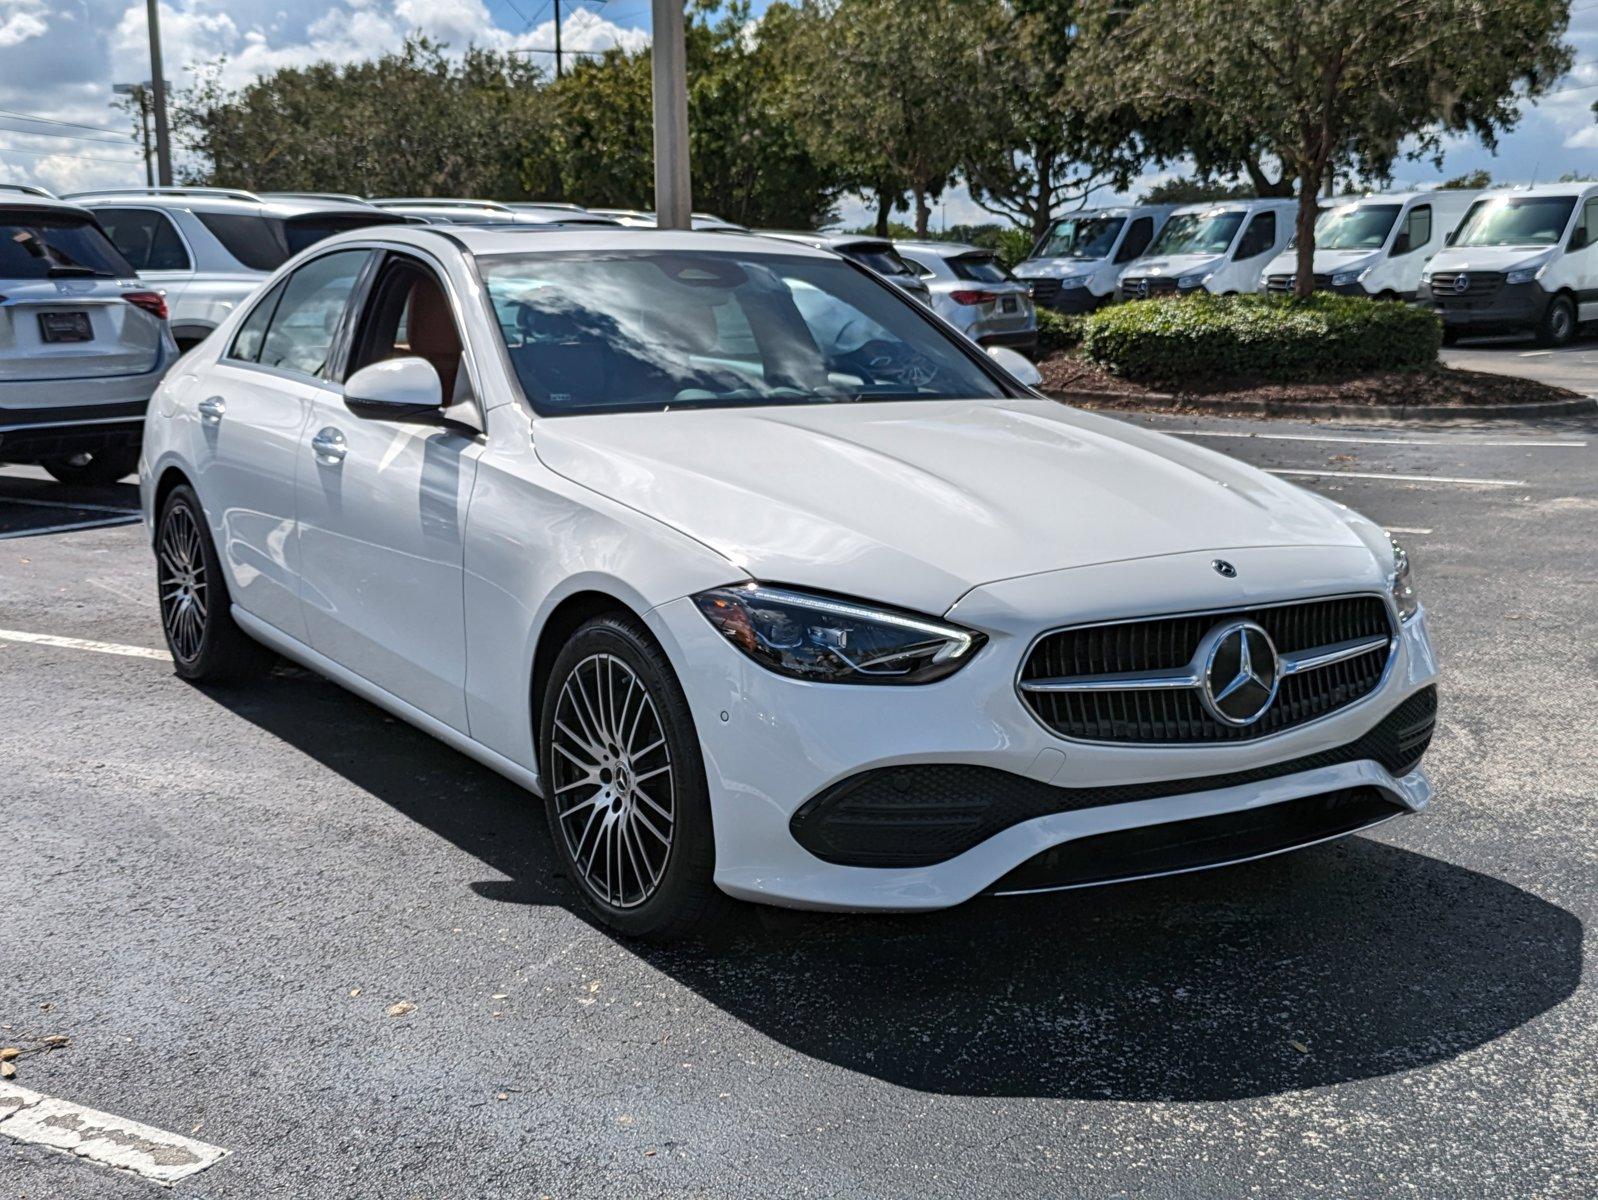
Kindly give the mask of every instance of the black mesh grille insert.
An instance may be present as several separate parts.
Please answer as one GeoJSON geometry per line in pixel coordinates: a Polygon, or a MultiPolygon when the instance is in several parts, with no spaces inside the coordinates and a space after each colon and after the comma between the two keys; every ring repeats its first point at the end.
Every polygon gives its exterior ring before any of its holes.
{"type": "Polygon", "coordinates": [[[1045,815],[1257,783],[1315,769],[1366,760],[1375,761],[1395,777],[1412,772],[1428,747],[1436,719],[1436,689],[1428,686],[1409,697],[1362,737],[1344,746],[1250,770],[1175,780],[1092,788],[1058,787],[994,768],[956,764],[920,764],[876,769],[851,777],[813,797],[791,818],[791,832],[803,847],[824,860],[844,865],[883,867],[923,866],[945,861],[1013,825],[1045,815]]]}
{"type": "Polygon", "coordinates": [[[1364,828],[1406,811],[1374,788],[1359,787],[1296,799],[1265,807],[1107,833],[1074,840],[1046,850],[1015,869],[990,888],[990,892],[1001,893],[1087,885],[1221,865],[1299,847],[1364,828]]]}
{"type": "MultiPolygon", "coordinates": [[[[1041,693],[1021,692],[1022,699],[1051,730],[1065,737],[1091,741],[1140,743],[1231,742],[1251,740],[1317,719],[1369,694],[1380,681],[1391,651],[1385,646],[1362,656],[1283,678],[1276,699],[1258,721],[1238,728],[1216,721],[1202,706],[1196,690],[1041,693]]],[[[1262,625],[1282,654],[1359,639],[1391,635],[1388,607],[1380,596],[1362,595],[1228,612],[1216,612],[1068,629],[1044,636],[1035,646],[1022,671],[1021,680],[1180,668],[1191,660],[1205,634],[1222,620],[1247,619],[1262,625]]]]}

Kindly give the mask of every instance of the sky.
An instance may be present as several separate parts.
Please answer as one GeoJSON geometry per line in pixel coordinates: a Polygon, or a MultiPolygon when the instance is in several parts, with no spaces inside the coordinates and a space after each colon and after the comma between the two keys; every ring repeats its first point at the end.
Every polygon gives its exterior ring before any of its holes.
{"type": "MultiPolygon", "coordinates": [[[[150,77],[144,0],[0,0],[0,181],[40,184],[55,191],[143,182],[142,157],[127,137],[125,118],[111,107],[111,83],[150,77]]],[[[540,51],[553,46],[553,0],[166,0],[160,6],[167,79],[180,88],[192,79],[192,69],[226,55],[224,82],[235,85],[280,67],[328,59],[346,61],[377,55],[399,46],[408,32],[419,31],[458,50],[469,44],[540,51]]],[[[1400,162],[1395,170],[1395,186],[1419,186],[1482,167],[1502,182],[1548,181],[1570,171],[1598,176],[1598,127],[1590,106],[1598,97],[1598,0],[1573,0],[1570,35],[1578,64],[1553,95],[1526,109],[1518,129],[1502,138],[1496,157],[1471,138],[1450,142],[1441,171],[1426,162],[1400,162]]],[[[562,41],[568,51],[646,45],[649,37],[650,0],[562,0],[562,41]]],[[[961,188],[954,188],[934,213],[934,225],[992,220],[961,188]]],[[[866,206],[850,199],[841,206],[843,222],[852,225],[867,220],[866,206]]],[[[1129,190],[1133,196],[1174,169],[1150,172],[1129,190]]],[[[1114,194],[1101,191],[1092,200],[1110,202],[1114,194]]],[[[535,53],[535,59],[552,66],[552,55],[535,53]]],[[[770,0],[754,0],[756,16],[770,0]]]]}

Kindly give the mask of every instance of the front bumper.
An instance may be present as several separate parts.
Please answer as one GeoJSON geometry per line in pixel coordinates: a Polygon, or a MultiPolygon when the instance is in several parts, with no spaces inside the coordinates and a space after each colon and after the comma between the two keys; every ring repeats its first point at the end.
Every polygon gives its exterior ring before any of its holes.
{"type": "Polygon", "coordinates": [[[1435,311],[1448,329],[1479,331],[1484,333],[1517,331],[1536,327],[1547,309],[1550,296],[1537,281],[1501,285],[1487,295],[1461,295],[1433,291],[1429,283],[1420,284],[1415,303],[1435,311]]]}
{"type": "MultiPolygon", "coordinates": [[[[900,689],[812,684],[776,675],[751,662],[712,630],[690,599],[679,599],[650,611],[649,621],[679,671],[703,746],[716,838],[716,883],[733,896],[798,907],[846,910],[918,910],[951,907],[988,890],[1035,890],[1001,887],[1001,882],[1041,855],[1076,840],[1236,813],[1268,811],[1273,805],[1354,789],[1371,789],[1394,812],[1416,812],[1428,803],[1432,786],[1418,767],[1396,777],[1373,758],[1339,762],[1331,752],[1357,742],[1437,676],[1423,612],[1401,628],[1384,683],[1369,696],[1316,721],[1256,741],[1215,745],[1141,746],[1075,742],[1055,736],[1038,722],[1016,693],[1016,672],[1034,633],[1100,615],[1070,613],[1066,620],[965,620],[989,635],[989,643],[963,671],[937,683],[900,689]],[[812,798],[866,771],[917,764],[950,764],[992,769],[1059,791],[1193,780],[1198,789],[1075,808],[1020,820],[944,860],[917,866],[855,866],[828,861],[802,846],[792,830],[795,814],[812,798]],[[1320,754],[1331,764],[1265,779],[1271,766],[1320,754]]],[[[1220,843],[1201,867],[1258,856],[1258,840],[1238,837],[1230,847],[1220,843]]],[[[1093,595],[1103,568],[1083,568],[1084,594],[1093,595]]]]}

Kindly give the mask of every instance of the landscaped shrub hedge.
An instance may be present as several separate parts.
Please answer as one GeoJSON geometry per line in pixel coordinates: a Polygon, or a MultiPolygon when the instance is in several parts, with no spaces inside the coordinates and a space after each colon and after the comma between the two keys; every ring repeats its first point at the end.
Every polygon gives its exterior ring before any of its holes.
{"type": "Polygon", "coordinates": [[[1385,370],[1426,367],[1435,363],[1441,342],[1441,325],[1433,313],[1398,302],[1318,293],[1307,299],[1259,296],[1213,297],[1208,295],[1129,302],[1096,312],[1085,318],[1081,353],[1114,373],[1133,379],[1175,384],[1205,380],[1241,379],[1290,382],[1385,370]]]}
{"type": "Polygon", "coordinates": [[[1040,306],[1037,310],[1038,350],[1041,356],[1076,347],[1082,341],[1083,327],[1083,316],[1063,313],[1040,306]]]}

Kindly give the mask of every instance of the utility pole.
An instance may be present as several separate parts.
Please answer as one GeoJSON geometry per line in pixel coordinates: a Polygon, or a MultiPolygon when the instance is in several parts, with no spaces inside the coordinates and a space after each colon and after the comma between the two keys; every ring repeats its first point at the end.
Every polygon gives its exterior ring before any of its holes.
{"type": "Polygon", "coordinates": [[[683,0],[652,0],[653,113],[657,228],[685,230],[691,228],[691,192],[687,110],[685,33],[683,0]]]}
{"type": "Polygon", "coordinates": [[[166,94],[166,83],[163,70],[159,23],[159,0],[147,0],[147,13],[151,60],[156,146],[160,186],[170,186],[173,181],[172,176],[166,94]]]}
{"type": "Polygon", "coordinates": [[[155,186],[155,181],[150,122],[151,113],[150,94],[150,84],[120,83],[113,85],[113,94],[131,96],[138,109],[141,128],[146,181],[147,186],[151,187],[155,186]]]}
{"type": "Polygon", "coordinates": [[[561,31],[561,15],[560,0],[553,0],[554,26],[554,49],[557,81],[563,77],[561,31]]]}

